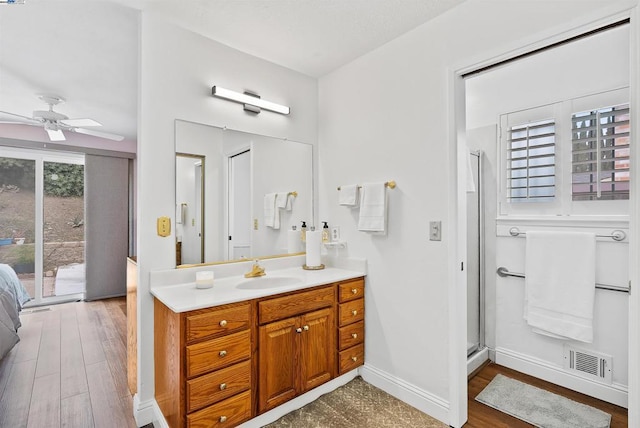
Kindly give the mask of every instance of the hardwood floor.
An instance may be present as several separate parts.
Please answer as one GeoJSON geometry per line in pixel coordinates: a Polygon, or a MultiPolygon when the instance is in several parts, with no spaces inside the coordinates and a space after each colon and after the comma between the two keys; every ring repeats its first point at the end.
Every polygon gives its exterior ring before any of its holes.
{"type": "Polygon", "coordinates": [[[498,373],[563,396],[575,401],[595,407],[612,415],[610,428],[627,428],[628,422],[627,409],[605,402],[524,374],[496,364],[490,363],[479,371],[468,383],[468,421],[463,427],[468,428],[523,428],[533,426],[476,401],[475,397],[481,392],[498,373]]]}
{"type": "Polygon", "coordinates": [[[128,388],[126,366],[126,303],[124,297],[99,301],[70,303],[50,306],[50,310],[29,313],[27,309],[20,315],[23,325],[18,331],[21,341],[0,362],[0,428],[41,427],[53,428],[62,427],[95,428],[104,427],[136,427],[132,409],[132,398],[128,388]]]}

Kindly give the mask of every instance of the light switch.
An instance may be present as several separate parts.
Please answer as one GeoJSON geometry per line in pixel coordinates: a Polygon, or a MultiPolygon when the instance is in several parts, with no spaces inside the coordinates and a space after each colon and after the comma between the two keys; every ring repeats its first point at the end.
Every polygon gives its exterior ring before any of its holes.
{"type": "Polygon", "coordinates": [[[431,221],[429,224],[429,239],[432,241],[441,241],[441,221],[431,221]]]}
{"type": "Polygon", "coordinates": [[[164,216],[162,217],[158,217],[157,222],[157,232],[158,236],[165,237],[169,236],[171,233],[171,219],[168,217],[164,216]]]}

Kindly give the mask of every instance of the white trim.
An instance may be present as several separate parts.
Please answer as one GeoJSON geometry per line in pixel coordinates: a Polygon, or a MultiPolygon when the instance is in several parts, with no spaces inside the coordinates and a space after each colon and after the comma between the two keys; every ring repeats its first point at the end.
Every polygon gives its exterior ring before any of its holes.
{"type": "Polygon", "coordinates": [[[499,347],[496,350],[496,363],[504,366],[535,377],[579,392],[622,407],[628,408],[628,387],[616,383],[609,385],[593,381],[566,371],[562,368],[518,352],[499,347]]]}
{"type": "Polygon", "coordinates": [[[360,373],[364,380],[404,402],[429,415],[445,423],[450,417],[449,403],[445,400],[399,378],[370,365],[366,363],[360,369],[360,373]]]}
{"type": "Polygon", "coordinates": [[[169,428],[155,399],[148,400],[144,402],[140,402],[139,394],[136,393],[133,397],[133,415],[137,426],[140,427],[152,423],[154,424],[155,428],[169,428]]]}
{"type": "Polygon", "coordinates": [[[328,382],[317,387],[310,391],[287,402],[240,425],[239,427],[246,428],[259,428],[264,426],[277,420],[281,417],[310,403],[319,398],[320,396],[330,392],[354,379],[359,374],[359,370],[353,370],[328,382]]]}
{"type": "MultiPolygon", "coordinates": [[[[629,402],[634,404],[629,408],[628,417],[628,426],[635,427],[640,425],[640,368],[637,363],[640,359],[640,294],[637,289],[640,284],[640,268],[637,263],[631,262],[629,266],[629,276],[633,291],[629,296],[629,372],[628,376],[629,394],[629,402]]],[[[640,28],[638,23],[640,19],[640,8],[636,5],[631,12],[630,59],[630,93],[631,119],[633,126],[631,133],[631,150],[633,158],[637,159],[640,152],[637,148],[640,143],[639,133],[637,128],[640,123],[640,86],[637,82],[640,78],[640,28]]],[[[629,260],[636,261],[640,258],[640,235],[639,231],[640,209],[640,173],[636,161],[636,168],[632,166],[630,204],[630,231],[629,260]]]]}
{"type": "Polygon", "coordinates": [[[475,352],[472,356],[467,359],[467,377],[476,370],[489,359],[489,350],[486,346],[482,350],[475,352]]]}

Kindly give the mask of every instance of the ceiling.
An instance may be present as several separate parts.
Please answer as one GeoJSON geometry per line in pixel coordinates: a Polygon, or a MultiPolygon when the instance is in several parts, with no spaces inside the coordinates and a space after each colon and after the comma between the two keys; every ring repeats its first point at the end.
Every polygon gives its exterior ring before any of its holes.
{"type": "MultiPolygon", "coordinates": [[[[45,93],[60,95],[67,101],[55,109],[72,118],[89,117],[102,123],[100,130],[120,134],[131,140],[136,140],[137,117],[138,11],[155,14],[202,35],[239,50],[314,77],[322,76],[454,7],[465,0],[166,0],[162,1],[138,0],[27,0],[25,5],[0,5],[0,109],[31,117],[33,110],[47,109],[35,95],[45,93]]],[[[105,144],[113,146],[114,142],[105,140],[105,144]]]]}

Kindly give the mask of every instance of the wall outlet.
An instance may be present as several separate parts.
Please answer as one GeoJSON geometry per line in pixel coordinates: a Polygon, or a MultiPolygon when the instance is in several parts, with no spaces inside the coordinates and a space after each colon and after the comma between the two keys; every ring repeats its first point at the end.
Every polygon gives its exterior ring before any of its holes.
{"type": "Polygon", "coordinates": [[[340,228],[338,227],[332,227],[331,229],[331,233],[330,238],[331,242],[338,242],[340,239],[340,228]]]}
{"type": "Polygon", "coordinates": [[[441,241],[441,227],[442,229],[441,221],[431,221],[429,224],[429,240],[434,241],[441,241]]]}

